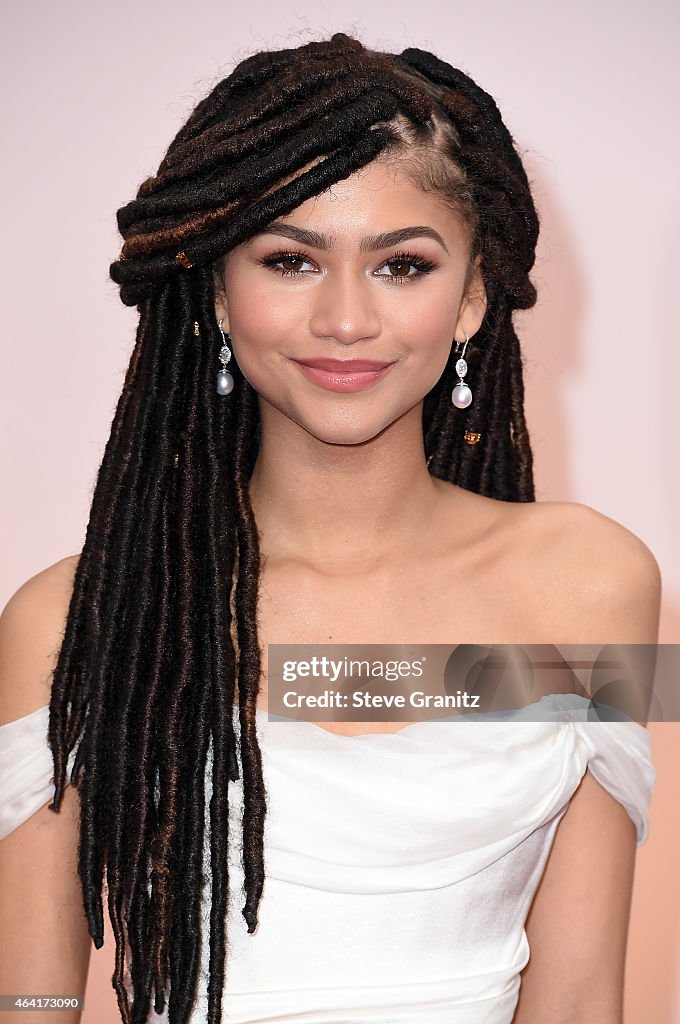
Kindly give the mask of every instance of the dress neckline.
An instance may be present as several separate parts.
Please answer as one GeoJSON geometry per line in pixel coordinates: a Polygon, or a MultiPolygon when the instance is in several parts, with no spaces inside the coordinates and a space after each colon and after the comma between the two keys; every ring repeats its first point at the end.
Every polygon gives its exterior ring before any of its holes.
{"type": "MultiPolygon", "coordinates": [[[[449,724],[470,717],[462,715],[439,719],[427,719],[409,723],[400,729],[391,732],[377,731],[353,734],[346,734],[338,733],[305,719],[289,719],[284,716],[274,715],[273,719],[270,718],[270,713],[264,709],[256,707],[256,716],[259,720],[275,727],[280,724],[306,727],[341,741],[347,741],[381,738],[401,737],[415,730],[435,724],[449,724]]],[[[515,711],[497,713],[497,719],[502,721],[511,716],[515,711]]],[[[233,705],[236,710],[238,705],[233,705]]]]}
{"type": "MultiPolygon", "coordinates": [[[[368,737],[383,737],[400,736],[414,728],[429,724],[431,720],[426,720],[409,723],[400,729],[392,732],[375,731],[366,733],[350,734],[338,733],[305,719],[296,719],[275,715],[271,718],[268,710],[256,707],[256,717],[261,723],[265,723],[269,726],[288,725],[310,728],[316,731],[341,740],[358,740],[368,737]]],[[[234,704],[234,709],[238,712],[238,706],[234,704]]]]}

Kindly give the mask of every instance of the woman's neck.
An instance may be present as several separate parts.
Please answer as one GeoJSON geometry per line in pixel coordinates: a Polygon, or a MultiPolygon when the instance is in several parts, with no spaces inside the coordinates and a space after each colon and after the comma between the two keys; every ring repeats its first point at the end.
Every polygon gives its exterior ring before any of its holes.
{"type": "Polygon", "coordinates": [[[263,426],[259,455],[248,488],[261,540],[261,549],[271,561],[291,559],[342,571],[360,565],[363,569],[394,559],[396,551],[410,551],[427,537],[444,490],[452,487],[430,476],[427,468],[420,426],[409,428],[397,423],[368,441],[355,444],[335,444],[322,441],[287,420],[292,429],[269,431],[263,426]]]}

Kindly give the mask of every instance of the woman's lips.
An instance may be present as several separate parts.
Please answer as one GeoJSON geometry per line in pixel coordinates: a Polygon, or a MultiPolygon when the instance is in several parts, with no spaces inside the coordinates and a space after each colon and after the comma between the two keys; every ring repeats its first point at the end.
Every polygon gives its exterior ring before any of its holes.
{"type": "Polygon", "coordinates": [[[377,369],[328,369],[293,360],[305,376],[311,381],[324,389],[336,392],[357,392],[365,390],[371,387],[386,375],[395,364],[389,363],[377,369]]]}

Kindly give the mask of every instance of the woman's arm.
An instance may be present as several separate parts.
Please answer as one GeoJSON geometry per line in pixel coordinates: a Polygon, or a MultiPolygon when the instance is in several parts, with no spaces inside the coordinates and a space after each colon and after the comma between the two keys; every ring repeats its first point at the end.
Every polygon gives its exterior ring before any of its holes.
{"type": "MultiPolygon", "coordinates": [[[[73,786],[67,785],[58,815],[44,806],[0,841],[0,982],[0,993],[7,995],[84,995],[91,947],[77,870],[78,818],[78,794],[73,786]]],[[[0,725],[16,720],[49,703],[51,678],[63,632],[77,558],[64,559],[28,580],[11,598],[0,617],[0,725]]],[[[78,1024],[80,1011],[45,1011],[26,1009],[11,1012],[11,1024],[33,1024],[43,1018],[53,1024],[78,1024]]]]}
{"type": "MultiPolygon", "coordinates": [[[[622,1024],[624,972],[636,849],[636,830],[627,812],[587,770],[557,829],[554,843],[526,922],[526,931],[532,955],[522,974],[522,988],[512,1024],[622,1024]]],[[[579,531],[566,530],[560,552],[564,574],[581,595],[579,616],[583,616],[581,634],[571,621],[567,643],[657,643],[662,582],[657,563],[648,548],[625,528],[581,505],[574,511],[579,531]]]]}

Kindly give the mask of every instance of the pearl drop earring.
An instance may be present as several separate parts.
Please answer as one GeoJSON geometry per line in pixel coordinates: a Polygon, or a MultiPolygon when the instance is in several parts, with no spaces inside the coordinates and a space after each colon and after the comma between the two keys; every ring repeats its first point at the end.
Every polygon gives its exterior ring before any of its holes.
{"type": "Polygon", "coordinates": [[[217,393],[221,395],[229,395],[232,391],[234,387],[234,379],[231,373],[226,370],[226,365],[230,361],[232,354],[227,342],[228,334],[226,337],[222,327],[223,320],[219,319],[219,329],[222,336],[222,346],[219,354],[219,358],[222,364],[222,368],[217,372],[217,393]]]}
{"type": "MultiPolygon", "coordinates": [[[[451,399],[454,406],[461,409],[467,408],[472,403],[472,391],[463,379],[468,369],[464,356],[470,338],[464,330],[465,340],[463,351],[460,358],[456,361],[455,370],[459,377],[459,381],[453,389],[451,399]]],[[[462,342],[456,342],[456,353],[459,347],[462,342]]]]}

